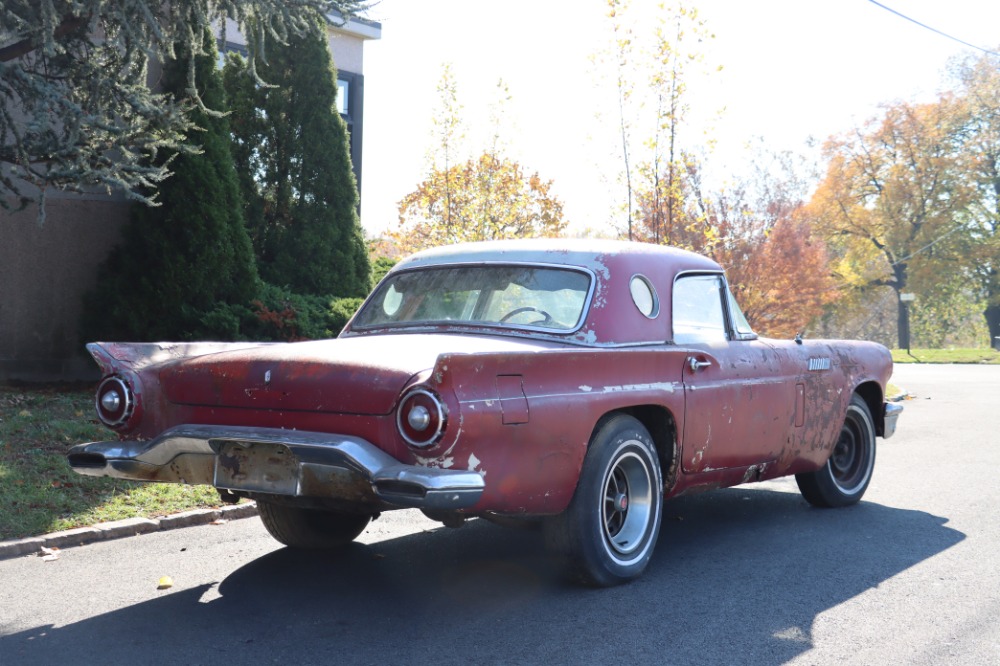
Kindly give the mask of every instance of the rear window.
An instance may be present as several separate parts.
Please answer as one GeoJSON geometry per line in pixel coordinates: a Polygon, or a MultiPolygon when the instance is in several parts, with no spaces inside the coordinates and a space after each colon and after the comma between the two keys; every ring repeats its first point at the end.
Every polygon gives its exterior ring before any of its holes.
{"type": "Polygon", "coordinates": [[[397,273],[384,280],[352,323],[352,329],[417,326],[432,324],[482,325],[550,330],[566,332],[576,330],[582,323],[591,286],[591,276],[584,271],[546,266],[511,265],[464,265],[416,269],[397,273]]]}

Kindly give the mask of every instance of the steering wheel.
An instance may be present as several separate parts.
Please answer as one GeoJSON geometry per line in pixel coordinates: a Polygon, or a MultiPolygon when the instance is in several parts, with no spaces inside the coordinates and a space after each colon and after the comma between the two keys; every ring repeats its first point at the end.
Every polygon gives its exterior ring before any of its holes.
{"type": "Polygon", "coordinates": [[[510,319],[519,314],[527,312],[534,312],[539,314],[543,317],[541,320],[534,322],[529,322],[533,325],[544,325],[550,323],[553,318],[548,312],[533,306],[524,306],[515,309],[505,314],[499,319],[499,323],[505,323],[510,319]]]}

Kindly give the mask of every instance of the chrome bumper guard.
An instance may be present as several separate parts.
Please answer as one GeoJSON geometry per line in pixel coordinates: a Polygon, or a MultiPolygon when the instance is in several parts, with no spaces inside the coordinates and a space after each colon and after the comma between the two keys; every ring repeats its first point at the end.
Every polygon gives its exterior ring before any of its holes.
{"type": "Polygon", "coordinates": [[[68,462],[75,472],[86,475],[149,481],[209,484],[222,489],[303,497],[328,498],[361,503],[378,502],[397,507],[448,510],[469,508],[479,500],[484,490],[484,479],[478,472],[435,468],[402,464],[366,440],[349,436],[291,430],[234,426],[178,425],[165,431],[152,440],[96,442],[75,446],[68,452],[68,462]]]}
{"type": "Polygon", "coordinates": [[[895,403],[884,403],[883,428],[883,438],[886,439],[892,436],[895,432],[898,419],[903,410],[903,406],[895,403]]]}

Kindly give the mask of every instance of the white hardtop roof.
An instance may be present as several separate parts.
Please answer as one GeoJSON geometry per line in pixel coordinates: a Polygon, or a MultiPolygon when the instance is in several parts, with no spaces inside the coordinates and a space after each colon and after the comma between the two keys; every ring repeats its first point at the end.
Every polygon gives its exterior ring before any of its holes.
{"type": "Polygon", "coordinates": [[[399,269],[451,263],[510,262],[546,263],[576,265],[597,268],[605,263],[604,259],[612,255],[631,255],[647,257],[657,257],[680,264],[687,270],[722,270],[715,262],[705,257],[682,249],[645,243],[602,239],[559,239],[545,238],[496,241],[448,245],[422,251],[401,260],[394,269],[399,269]]]}

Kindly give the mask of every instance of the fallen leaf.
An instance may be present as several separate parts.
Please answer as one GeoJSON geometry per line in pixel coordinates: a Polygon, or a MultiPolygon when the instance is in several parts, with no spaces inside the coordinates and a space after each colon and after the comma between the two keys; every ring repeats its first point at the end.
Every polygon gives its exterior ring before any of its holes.
{"type": "Polygon", "coordinates": [[[162,576],[159,580],[157,589],[160,590],[167,589],[173,586],[174,582],[170,576],[162,576]]]}

